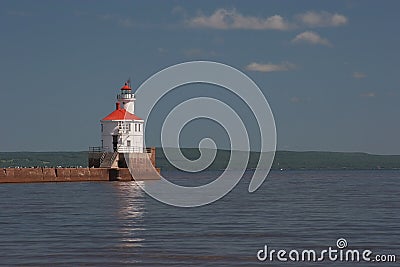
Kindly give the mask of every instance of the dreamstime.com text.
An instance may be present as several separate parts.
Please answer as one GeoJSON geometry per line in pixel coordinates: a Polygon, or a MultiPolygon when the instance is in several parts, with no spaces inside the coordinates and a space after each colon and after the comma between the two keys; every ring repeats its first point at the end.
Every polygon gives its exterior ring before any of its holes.
{"type": "Polygon", "coordinates": [[[330,261],[353,262],[372,262],[389,263],[396,262],[396,255],[392,254],[374,254],[373,251],[367,249],[363,250],[353,249],[348,249],[347,239],[339,238],[336,243],[336,247],[331,247],[318,251],[312,249],[300,250],[290,250],[290,251],[282,249],[278,250],[274,249],[269,249],[267,245],[263,245],[265,247],[257,252],[257,259],[260,261],[275,261],[284,262],[288,261],[297,262],[315,262],[330,261]]]}

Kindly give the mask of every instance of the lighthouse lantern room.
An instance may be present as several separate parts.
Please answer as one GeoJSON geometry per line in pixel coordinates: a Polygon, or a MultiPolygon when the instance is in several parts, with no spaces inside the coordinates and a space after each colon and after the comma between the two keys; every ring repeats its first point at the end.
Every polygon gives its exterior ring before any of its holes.
{"type": "Polygon", "coordinates": [[[101,120],[101,136],[102,150],[106,152],[129,153],[144,153],[144,142],[143,135],[144,130],[143,126],[145,121],[134,114],[134,104],[136,99],[132,91],[130,81],[127,81],[124,86],[120,89],[121,93],[117,95],[117,103],[114,111],[101,120]]]}

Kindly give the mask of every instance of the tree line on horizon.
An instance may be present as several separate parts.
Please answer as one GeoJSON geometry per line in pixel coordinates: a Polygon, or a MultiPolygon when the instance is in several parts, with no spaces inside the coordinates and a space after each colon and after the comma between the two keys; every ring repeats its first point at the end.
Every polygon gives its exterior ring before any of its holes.
{"type": "MultiPolygon", "coordinates": [[[[336,152],[305,152],[283,151],[277,151],[272,166],[272,170],[320,170],[324,169],[329,170],[347,170],[400,169],[400,155],[375,155],[364,153],[336,152]]],[[[15,167],[55,167],[59,166],[66,167],[87,167],[87,152],[0,152],[0,168],[15,167]]],[[[208,170],[222,170],[226,168],[230,157],[230,151],[226,150],[218,150],[215,160],[208,168],[208,170]]],[[[157,148],[157,153],[156,160],[157,166],[163,170],[173,170],[176,168],[170,164],[165,157],[162,149],[157,148]]],[[[180,151],[189,159],[197,159],[200,155],[199,149],[194,148],[184,148],[180,151]]],[[[256,168],[259,157],[259,152],[250,152],[250,156],[247,168],[252,169],[256,168]]],[[[247,152],[238,152],[242,154],[247,152]]],[[[245,158],[245,153],[242,157],[245,158]]]]}

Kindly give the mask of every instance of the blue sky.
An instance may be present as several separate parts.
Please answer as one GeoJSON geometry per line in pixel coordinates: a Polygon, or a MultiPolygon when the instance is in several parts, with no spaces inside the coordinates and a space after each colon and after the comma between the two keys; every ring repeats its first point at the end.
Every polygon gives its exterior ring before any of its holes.
{"type": "MultiPolygon", "coordinates": [[[[192,60],[212,60],[230,65],[244,72],[256,82],[268,100],[275,117],[279,150],[291,150],[358,151],[381,154],[400,154],[399,102],[400,98],[400,37],[398,33],[400,1],[160,1],[0,1],[0,74],[1,151],[70,151],[85,150],[90,145],[99,145],[99,120],[113,110],[117,89],[131,76],[133,86],[137,87],[154,73],[170,65],[192,60]]],[[[195,85],[190,91],[203,93],[211,89],[195,85]]],[[[186,145],[193,145],[188,137],[186,145]]]]}

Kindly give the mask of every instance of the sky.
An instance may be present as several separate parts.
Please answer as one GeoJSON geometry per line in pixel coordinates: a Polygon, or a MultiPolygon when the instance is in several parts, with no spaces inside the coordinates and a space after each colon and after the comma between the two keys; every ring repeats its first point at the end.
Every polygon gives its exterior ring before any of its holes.
{"type": "MultiPolygon", "coordinates": [[[[223,63],[241,70],[259,86],[271,107],[276,123],[278,150],[364,152],[378,154],[400,154],[400,104],[400,66],[399,1],[278,1],[30,1],[0,1],[0,103],[1,125],[0,151],[81,151],[100,144],[100,120],[114,109],[115,97],[123,83],[130,77],[134,89],[155,73],[171,65],[194,60],[209,60],[223,63]]],[[[223,91],[202,85],[192,85],[166,98],[165,106],[173,106],[192,95],[223,95],[223,91]]],[[[191,147],[202,136],[224,136],[222,129],[200,122],[193,122],[194,130],[182,138],[182,146],[191,147]]],[[[228,95],[222,98],[248,116],[246,107],[228,95]]],[[[158,145],[158,139],[148,131],[153,145],[158,145]]]]}

